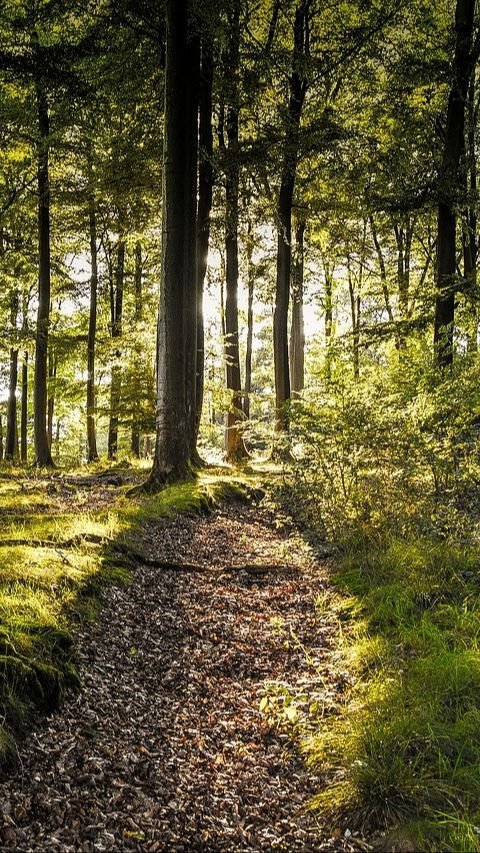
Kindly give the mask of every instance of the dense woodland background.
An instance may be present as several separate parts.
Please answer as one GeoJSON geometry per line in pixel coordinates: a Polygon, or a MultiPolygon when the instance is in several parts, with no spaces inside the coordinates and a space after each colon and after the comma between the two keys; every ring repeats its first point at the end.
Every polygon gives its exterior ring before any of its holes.
{"type": "Polygon", "coordinates": [[[163,108],[199,114],[198,137],[179,127],[184,162],[198,163],[198,209],[193,214],[189,244],[198,243],[188,304],[204,296],[204,316],[193,317],[190,339],[197,333],[197,419],[202,411],[201,441],[221,448],[226,417],[228,457],[240,457],[248,445],[268,447],[274,422],[281,432],[288,426],[290,399],[301,396],[308,408],[367,390],[370,398],[402,397],[401,411],[436,391],[452,375],[473,390],[477,345],[476,129],[478,109],[475,66],[479,47],[472,3],[398,3],[233,2],[176,6],[187,27],[185,51],[180,59],[179,95],[164,103],[166,24],[162,4],[5,2],[1,16],[2,155],[1,204],[3,455],[6,460],[67,464],[97,457],[152,453],[155,430],[156,321],[161,270],[163,108]]]}
{"type": "Polygon", "coordinates": [[[480,426],[478,160],[480,22],[475,0],[344,0],[171,0],[155,3],[144,0],[4,0],[0,10],[0,305],[3,327],[0,353],[1,475],[7,478],[26,465],[45,470],[95,464],[101,459],[133,465],[140,456],[153,461],[147,491],[186,478],[184,498],[207,459],[242,464],[245,477],[254,476],[248,463],[259,453],[272,463],[267,492],[278,516],[292,519],[335,565],[335,586],[315,606],[348,624],[341,662],[352,680],[343,706],[327,712],[315,698],[318,683],[267,686],[261,709],[273,726],[284,730],[330,783],[314,804],[326,820],[364,832],[397,832],[390,849],[479,850],[480,796],[480,616],[479,563],[480,426]]]}

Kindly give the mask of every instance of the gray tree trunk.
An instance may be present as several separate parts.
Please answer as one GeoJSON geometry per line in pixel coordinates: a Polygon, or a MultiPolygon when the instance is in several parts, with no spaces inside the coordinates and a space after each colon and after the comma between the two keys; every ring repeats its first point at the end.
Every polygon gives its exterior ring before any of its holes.
{"type": "Polygon", "coordinates": [[[50,314],[51,269],[50,246],[50,202],[49,179],[49,119],[47,98],[44,90],[43,81],[39,79],[36,86],[38,127],[39,133],[37,164],[39,260],[38,291],[38,302],[36,332],[34,392],[34,428],[35,462],[38,467],[54,467],[47,432],[47,377],[48,337],[50,314]]]}
{"type": "MultiPolygon", "coordinates": [[[[188,33],[188,0],[166,0],[167,42],[165,80],[162,250],[162,262],[157,339],[156,444],[153,465],[148,485],[153,490],[167,482],[181,479],[188,475],[191,452],[187,419],[185,375],[186,365],[185,316],[185,300],[192,291],[187,285],[186,277],[195,266],[188,262],[188,239],[190,231],[185,214],[185,199],[192,197],[193,187],[188,185],[194,177],[189,165],[191,145],[187,144],[187,135],[193,124],[187,117],[187,110],[193,108],[192,99],[187,97],[188,75],[187,37],[188,33]]],[[[196,253],[196,242],[189,249],[196,253]]]]}
{"type": "Polygon", "coordinates": [[[456,44],[446,122],[444,147],[439,182],[439,197],[437,217],[437,259],[436,282],[437,293],[435,307],[434,334],[434,356],[436,366],[442,368],[449,367],[453,364],[454,350],[455,295],[457,290],[456,275],[456,213],[455,209],[463,182],[460,175],[460,161],[464,144],[465,110],[469,83],[474,64],[472,47],[475,0],[457,0],[455,18],[456,44]]]}

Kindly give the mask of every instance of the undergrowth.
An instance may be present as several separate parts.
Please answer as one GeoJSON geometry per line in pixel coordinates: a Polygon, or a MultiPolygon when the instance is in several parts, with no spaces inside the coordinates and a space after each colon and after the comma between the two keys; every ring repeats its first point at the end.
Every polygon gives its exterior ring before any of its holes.
{"type": "Polygon", "coordinates": [[[263,707],[272,722],[292,735],[311,767],[323,774],[327,784],[308,804],[334,827],[355,828],[374,840],[380,850],[437,851],[480,851],[480,565],[479,510],[480,466],[476,414],[479,408],[478,377],[471,376],[462,387],[452,381],[434,382],[414,391],[374,393],[372,387],[344,390],[297,412],[294,431],[298,461],[287,470],[279,501],[304,525],[305,532],[334,543],[336,556],[332,577],[334,591],[318,601],[318,617],[336,607],[341,628],[336,665],[350,674],[342,706],[326,716],[319,700],[319,713],[311,712],[311,698],[319,693],[315,680],[295,708],[295,693],[285,685],[271,686],[263,707]],[[290,721],[284,711],[290,707],[290,721]]]}

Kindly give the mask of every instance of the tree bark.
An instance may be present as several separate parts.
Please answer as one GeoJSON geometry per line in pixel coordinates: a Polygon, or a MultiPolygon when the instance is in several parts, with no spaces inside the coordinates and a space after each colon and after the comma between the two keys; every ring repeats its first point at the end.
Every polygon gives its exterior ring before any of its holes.
{"type": "Polygon", "coordinates": [[[332,365],[333,321],[333,270],[324,256],[323,261],[325,280],[325,319],[324,323],[325,339],[325,376],[328,383],[332,380],[332,365]]]}
{"type": "Polygon", "coordinates": [[[93,190],[89,194],[89,227],[90,259],[91,263],[89,320],[87,347],[87,454],[89,463],[98,460],[98,456],[96,436],[95,373],[96,332],[97,318],[98,265],[96,213],[95,200],[93,190]]]}
{"type": "Polygon", "coordinates": [[[36,333],[34,391],[34,425],[35,461],[37,466],[54,467],[47,432],[47,379],[48,337],[50,313],[51,271],[50,246],[50,203],[49,180],[49,118],[47,98],[42,80],[37,80],[36,91],[39,138],[37,160],[39,264],[38,289],[38,303],[36,333]]]}
{"type": "Polygon", "coordinates": [[[195,32],[187,36],[186,69],[188,80],[186,103],[186,174],[184,180],[185,242],[184,249],[185,257],[184,261],[185,277],[184,309],[185,373],[185,398],[187,429],[187,439],[190,461],[194,464],[198,461],[196,452],[197,426],[196,390],[197,386],[197,352],[198,348],[197,333],[198,301],[197,244],[197,194],[198,172],[198,125],[200,70],[200,38],[195,32]]]}
{"type": "Polygon", "coordinates": [[[304,389],[305,334],[304,325],[304,307],[303,300],[304,278],[304,236],[306,224],[305,220],[300,219],[296,227],[295,250],[295,260],[293,265],[292,286],[292,310],[290,344],[290,383],[292,396],[299,397],[304,389]]]}
{"type": "MultiPolygon", "coordinates": [[[[373,215],[370,212],[369,217],[370,228],[377,256],[380,272],[380,278],[385,306],[387,313],[388,319],[394,333],[396,350],[400,350],[401,346],[401,340],[400,335],[391,304],[385,261],[384,256],[378,235],[373,215]]],[[[397,236],[397,244],[398,246],[400,240],[399,257],[398,264],[399,270],[398,274],[399,284],[399,302],[401,305],[402,295],[400,289],[400,269],[403,275],[403,230],[402,237],[397,236]],[[402,258],[400,261],[400,254],[402,258]]],[[[396,235],[397,235],[397,229],[395,229],[396,235]]]]}
{"type": "Polygon", "coordinates": [[[22,463],[26,463],[28,458],[28,438],[27,434],[28,414],[28,351],[25,351],[22,366],[21,415],[20,440],[20,456],[22,463]]]}
{"type": "MultiPolygon", "coordinates": [[[[147,486],[151,489],[159,488],[164,483],[184,478],[189,472],[190,452],[185,393],[186,346],[184,321],[186,292],[191,293],[191,288],[187,287],[186,276],[191,265],[186,263],[189,231],[184,208],[186,198],[192,196],[192,170],[187,166],[191,151],[186,139],[190,125],[186,114],[189,107],[193,107],[192,99],[187,97],[189,82],[187,70],[189,65],[187,53],[188,11],[188,0],[166,0],[167,42],[165,77],[163,198],[162,237],[162,262],[157,339],[156,445],[152,471],[147,486]]],[[[190,250],[196,252],[195,242],[190,250]]]]}
{"type": "Polygon", "coordinates": [[[253,307],[255,276],[254,268],[252,260],[254,243],[252,233],[252,224],[249,219],[247,233],[247,279],[248,293],[247,316],[247,335],[245,365],[245,389],[243,401],[243,407],[244,415],[246,420],[250,420],[250,411],[252,379],[252,358],[253,336],[253,307]]]}
{"type": "Polygon", "coordinates": [[[48,355],[48,380],[47,415],[47,433],[50,447],[52,447],[53,435],[53,420],[55,401],[54,387],[57,371],[57,358],[56,351],[50,347],[48,355]]]}
{"type": "Polygon", "coordinates": [[[309,50],[309,9],[311,0],[303,0],[297,6],[295,14],[292,68],[289,83],[289,100],[285,132],[284,151],[277,211],[277,257],[276,290],[273,329],[273,342],[275,385],[276,431],[281,433],[289,430],[287,406],[290,397],[290,387],[288,345],[288,313],[290,289],[291,263],[291,228],[292,210],[298,154],[300,120],[307,87],[307,82],[302,66],[309,50]]]}
{"type": "MultiPolygon", "coordinates": [[[[120,230],[117,248],[114,293],[113,289],[113,281],[110,282],[111,289],[111,331],[112,343],[118,342],[122,335],[124,276],[125,254],[125,243],[122,232],[120,230]]],[[[113,355],[114,359],[111,372],[110,407],[110,415],[108,435],[108,459],[113,460],[117,459],[118,447],[118,436],[119,414],[121,395],[121,368],[118,362],[121,356],[121,352],[117,345],[113,355]]]]}
{"type": "Polygon", "coordinates": [[[202,414],[204,390],[205,350],[205,337],[203,307],[204,285],[207,268],[210,234],[210,223],[214,185],[212,116],[213,112],[212,90],[213,84],[213,55],[211,42],[205,38],[202,44],[202,56],[199,101],[199,165],[197,227],[197,355],[196,378],[196,435],[198,436],[202,414]]]}
{"type": "MultiPolygon", "coordinates": [[[[28,350],[25,350],[22,363],[21,396],[21,410],[20,433],[20,456],[22,463],[26,463],[28,456],[28,438],[27,434],[28,414],[28,361],[29,357],[28,350]]],[[[28,333],[28,305],[29,299],[27,293],[24,293],[22,301],[22,335],[25,340],[28,333]]]]}
{"type": "Polygon", "coordinates": [[[439,197],[437,217],[437,247],[436,294],[434,329],[434,355],[436,367],[447,368],[453,364],[456,278],[456,215],[455,208],[462,185],[460,170],[461,153],[464,145],[465,107],[469,83],[474,63],[472,47],[475,0],[457,0],[455,17],[456,45],[452,72],[453,76],[448,103],[443,154],[439,180],[439,197]]]}
{"type": "MultiPolygon", "coordinates": [[[[18,364],[18,346],[12,346],[10,351],[9,392],[7,407],[7,423],[5,447],[5,460],[13,460],[18,457],[18,440],[17,417],[17,400],[16,396],[17,388],[18,364]]],[[[19,303],[18,292],[16,291],[12,294],[11,305],[10,318],[12,334],[16,336],[16,328],[19,303]]]]}
{"type": "Polygon", "coordinates": [[[13,460],[18,458],[18,442],[16,397],[18,366],[18,348],[11,348],[10,353],[9,392],[7,411],[7,422],[5,448],[5,460],[13,460]]]}
{"type": "Polygon", "coordinates": [[[240,29],[240,3],[236,0],[230,19],[230,40],[228,54],[225,65],[227,96],[228,101],[225,124],[228,146],[224,151],[225,157],[225,248],[226,264],[225,297],[225,339],[226,385],[231,394],[229,409],[226,418],[226,458],[233,461],[243,458],[246,453],[240,426],[243,419],[238,322],[238,232],[239,210],[239,187],[240,169],[238,160],[239,146],[239,97],[238,88],[240,29]]]}
{"type": "Polygon", "coordinates": [[[476,142],[475,138],[476,118],[475,95],[476,81],[474,72],[469,86],[467,110],[468,121],[466,137],[467,149],[466,155],[467,163],[466,182],[470,181],[467,187],[471,201],[465,213],[465,230],[463,236],[463,252],[466,299],[468,310],[468,319],[467,340],[468,352],[474,354],[478,352],[478,309],[476,292],[477,284],[477,257],[478,253],[477,240],[477,214],[474,199],[476,199],[477,191],[476,142]]]}
{"type": "MultiPolygon", "coordinates": [[[[142,300],[143,296],[142,291],[142,250],[141,243],[137,240],[135,248],[134,292],[135,302],[135,307],[134,320],[135,324],[139,324],[142,319],[143,307],[142,300]]],[[[137,411],[135,399],[133,405],[131,424],[131,453],[136,458],[140,458],[140,420],[137,411]]]]}

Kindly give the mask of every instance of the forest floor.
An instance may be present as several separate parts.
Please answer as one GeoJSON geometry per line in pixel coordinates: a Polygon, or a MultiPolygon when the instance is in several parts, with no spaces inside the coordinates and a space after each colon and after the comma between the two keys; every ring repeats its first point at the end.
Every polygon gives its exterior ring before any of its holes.
{"type": "MultiPolygon", "coordinates": [[[[369,849],[367,842],[346,827],[327,827],[303,807],[326,782],[307,769],[286,736],[271,728],[259,705],[272,682],[298,686],[317,677],[326,714],[340,704],[348,681],[334,657],[339,628],[336,614],[319,611],[314,602],[329,589],[328,566],[320,562],[293,526],[279,525],[272,508],[230,502],[203,515],[184,514],[144,521],[128,544],[151,559],[133,563],[130,582],[106,587],[102,610],[95,622],[81,622],[75,630],[76,656],[83,684],[80,692],[65,699],[61,709],[39,723],[19,748],[16,772],[0,784],[0,850],[82,853],[97,851],[232,851],[236,850],[353,851],[369,849]]],[[[110,500],[105,488],[100,496],[105,509],[110,500]]],[[[94,509],[95,496],[92,491],[88,509],[94,509]]]]}

